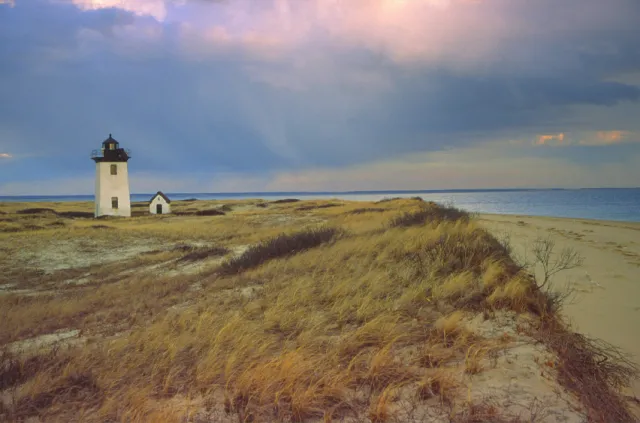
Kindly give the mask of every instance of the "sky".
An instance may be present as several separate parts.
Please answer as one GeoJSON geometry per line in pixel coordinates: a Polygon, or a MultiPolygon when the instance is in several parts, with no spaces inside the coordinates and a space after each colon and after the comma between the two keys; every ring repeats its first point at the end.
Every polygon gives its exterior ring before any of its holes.
{"type": "Polygon", "coordinates": [[[110,134],[131,151],[130,178],[132,192],[228,192],[389,190],[577,187],[639,187],[640,179],[640,2],[636,0],[231,0],[0,0],[0,195],[93,194],[95,167],[89,156],[110,134]]]}

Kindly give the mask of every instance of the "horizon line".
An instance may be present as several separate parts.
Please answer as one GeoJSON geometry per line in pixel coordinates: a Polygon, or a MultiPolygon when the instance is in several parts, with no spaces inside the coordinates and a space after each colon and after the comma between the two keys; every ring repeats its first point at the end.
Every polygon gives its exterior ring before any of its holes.
{"type": "MultiPolygon", "coordinates": [[[[584,190],[597,189],[640,189],[640,185],[635,187],[577,187],[573,188],[559,187],[535,188],[474,188],[452,189],[430,189],[408,190],[360,190],[338,191],[246,191],[212,192],[173,192],[167,191],[167,194],[176,195],[196,195],[200,194],[213,195],[317,195],[340,194],[391,194],[434,193],[495,192],[534,191],[584,190]]],[[[96,194],[19,194],[17,195],[0,195],[0,198],[43,197],[90,197],[96,194]]],[[[148,192],[131,193],[131,195],[151,195],[156,193],[148,192]]]]}

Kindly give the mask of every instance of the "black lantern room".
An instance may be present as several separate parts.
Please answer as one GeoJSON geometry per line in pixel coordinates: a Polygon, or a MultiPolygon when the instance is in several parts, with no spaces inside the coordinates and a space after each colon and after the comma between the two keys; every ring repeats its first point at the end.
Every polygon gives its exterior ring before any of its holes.
{"type": "Polygon", "coordinates": [[[102,150],[94,150],[92,153],[92,159],[96,162],[127,162],[130,158],[130,150],[126,150],[119,147],[119,142],[114,139],[110,133],[108,138],[102,143],[102,150]]]}

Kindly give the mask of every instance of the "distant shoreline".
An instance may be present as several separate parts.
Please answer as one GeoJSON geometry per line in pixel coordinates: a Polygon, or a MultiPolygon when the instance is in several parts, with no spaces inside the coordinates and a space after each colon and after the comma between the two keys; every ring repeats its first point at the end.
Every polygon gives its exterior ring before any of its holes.
{"type": "MultiPolygon", "coordinates": [[[[532,216],[555,218],[582,219],[623,222],[640,222],[640,188],[596,188],[564,189],[554,188],[552,189],[496,189],[462,190],[409,190],[397,191],[381,190],[377,191],[313,192],[248,192],[226,193],[175,193],[165,192],[172,201],[198,200],[203,201],[228,201],[257,200],[270,201],[288,198],[295,198],[303,200],[336,200],[374,202],[395,197],[402,198],[420,197],[424,200],[457,207],[472,213],[532,216]]],[[[51,196],[0,196],[0,203],[86,203],[94,201],[94,195],[78,195],[68,196],[55,195],[51,196]]],[[[131,202],[142,203],[149,201],[154,194],[131,194],[131,202]]]]}
{"type": "MultiPolygon", "coordinates": [[[[420,190],[364,190],[342,191],[283,191],[229,192],[166,192],[167,195],[183,197],[184,196],[193,196],[247,198],[273,197],[288,196],[316,196],[339,195],[391,195],[398,194],[402,195],[415,194],[436,194],[459,193],[476,193],[509,192],[562,191],[607,190],[640,190],[640,187],[583,187],[581,188],[494,188],[472,189],[442,189],[420,190]]],[[[34,201],[32,199],[42,199],[73,198],[79,199],[78,201],[93,200],[93,194],[74,194],[72,195],[0,195],[0,201],[34,201]]],[[[132,196],[153,196],[155,193],[133,193],[132,196]]]]}

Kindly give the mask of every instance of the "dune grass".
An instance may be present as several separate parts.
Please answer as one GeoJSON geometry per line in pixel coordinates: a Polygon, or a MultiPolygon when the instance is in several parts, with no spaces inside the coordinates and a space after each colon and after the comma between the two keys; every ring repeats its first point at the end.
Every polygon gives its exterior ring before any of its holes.
{"type": "MultiPolygon", "coordinates": [[[[504,343],[481,338],[466,328],[467,316],[504,310],[531,315],[537,323],[531,332],[560,356],[558,380],[579,396],[595,420],[605,412],[621,421],[632,421],[616,390],[634,373],[633,365],[573,334],[559,321],[530,276],[511,259],[507,249],[462,211],[409,199],[370,204],[346,203],[323,208],[319,202],[279,201],[265,209],[260,200],[234,204],[224,216],[158,216],[108,220],[114,230],[92,229],[96,222],[66,219],[64,227],[29,231],[17,212],[27,207],[3,205],[2,211],[20,231],[0,234],[10,281],[24,275],[17,287],[46,287],[39,295],[19,293],[0,294],[0,345],[6,346],[0,358],[0,387],[10,399],[0,402],[0,419],[20,421],[35,416],[43,421],[132,421],[165,422],[200,421],[351,421],[390,422],[402,417],[401,403],[408,401],[432,417],[455,422],[512,421],[497,408],[469,402],[462,377],[484,372],[488,355],[504,343]],[[41,274],[26,273],[34,258],[25,254],[25,249],[76,247],[78,256],[95,244],[99,255],[107,249],[121,250],[139,240],[163,248],[131,254],[118,260],[41,274]],[[7,347],[31,337],[64,329],[82,329],[83,345],[17,353],[7,347]],[[69,287],[67,281],[86,276],[90,283],[69,287]],[[600,354],[610,358],[610,367],[595,367],[600,354]],[[185,273],[195,263],[204,265],[195,273],[185,273]]],[[[196,201],[176,205],[176,210],[214,210],[222,204],[196,201]]],[[[43,205],[56,211],[43,219],[58,219],[59,208],[43,205]]]]}

